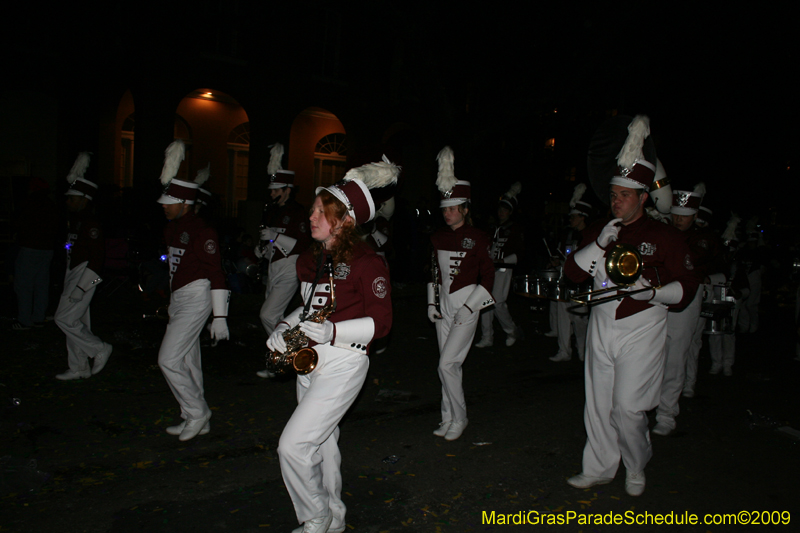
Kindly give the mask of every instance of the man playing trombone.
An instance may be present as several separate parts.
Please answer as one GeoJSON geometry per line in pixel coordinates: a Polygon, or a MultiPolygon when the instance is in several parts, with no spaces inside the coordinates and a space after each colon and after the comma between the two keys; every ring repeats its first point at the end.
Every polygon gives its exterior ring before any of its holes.
{"type": "Polygon", "coordinates": [[[621,458],[626,470],[626,492],[632,496],[642,495],[645,487],[644,469],[652,454],[646,413],[658,404],[664,364],[667,309],[684,307],[695,295],[698,284],[685,240],[675,228],[649,219],[643,210],[655,173],[655,158],[645,159],[642,148],[649,131],[648,117],[636,116],[628,127],[628,137],[617,158],[616,170],[610,180],[610,204],[614,219],[594,224],[585,231],[579,250],[569,256],[565,265],[565,274],[577,284],[592,277],[595,289],[614,287],[614,273],[607,270],[607,258],[619,243],[635,248],[640,255],[641,272],[632,287],[618,289],[616,297],[596,306],[590,315],[585,370],[585,390],[586,400],[584,416],[587,439],[583,454],[582,473],[567,480],[572,487],[583,488],[612,482],[621,458]]]}

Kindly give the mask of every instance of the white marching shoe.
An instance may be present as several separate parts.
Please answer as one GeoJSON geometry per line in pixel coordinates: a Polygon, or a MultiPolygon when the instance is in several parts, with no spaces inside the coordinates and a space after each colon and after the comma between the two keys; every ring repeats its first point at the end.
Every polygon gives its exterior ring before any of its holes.
{"type": "Polygon", "coordinates": [[[328,515],[320,518],[315,518],[307,521],[300,527],[295,529],[292,533],[328,533],[332,520],[332,515],[328,515]]]}
{"type": "Polygon", "coordinates": [[[211,417],[211,413],[206,416],[196,419],[186,421],[183,429],[179,437],[179,441],[187,441],[193,438],[202,432],[211,417]]]}
{"type": "Polygon", "coordinates": [[[655,426],[651,431],[651,433],[661,436],[668,436],[675,431],[675,427],[671,427],[663,423],[659,422],[655,426]]]}
{"type": "Polygon", "coordinates": [[[645,489],[645,476],[644,471],[636,473],[628,471],[626,477],[625,487],[628,495],[636,497],[641,495],[645,489]]]}
{"type": "Polygon", "coordinates": [[[444,437],[447,433],[450,427],[451,423],[449,421],[447,422],[442,422],[440,423],[438,428],[433,432],[434,435],[440,437],[444,437]]]}
{"type": "Polygon", "coordinates": [[[551,361],[556,362],[564,362],[569,361],[572,359],[571,355],[566,354],[562,352],[558,352],[555,356],[549,358],[551,361]]]}
{"type": "Polygon", "coordinates": [[[55,376],[56,379],[64,381],[79,379],[85,379],[91,377],[91,371],[89,370],[77,371],[77,372],[70,369],[63,373],[55,376]]]}
{"type": "Polygon", "coordinates": [[[94,356],[93,364],[91,373],[94,375],[100,372],[105,366],[113,350],[113,346],[107,343],[103,343],[103,349],[94,356]]]}
{"type": "Polygon", "coordinates": [[[277,375],[276,374],[271,372],[267,369],[263,369],[265,370],[257,371],[257,376],[263,378],[273,378],[277,375]]]}
{"type": "Polygon", "coordinates": [[[476,348],[480,348],[491,347],[493,344],[493,339],[487,338],[488,337],[483,337],[479,342],[474,345],[476,348]]]}
{"type": "Polygon", "coordinates": [[[582,473],[568,479],[567,482],[570,486],[580,489],[586,489],[598,485],[607,484],[614,480],[611,478],[606,478],[587,476],[582,473]]]}
{"type": "MultiPolygon", "coordinates": [[[[174,426],[170,426],[166,428],[166,432],[171,435],[175,436],[179,436],[183,431],[186,425],[185,420],[179,424],[174,426]]],[[[198,433],[200,435],[204,435],[210,433],[210,421],[208,421],[198,433]]]]}
{"type": "Polygon", "coordinates": [[[458,439],[461,435],[468,424],[468,420],[464,418],[464,420],[451,423],[444,437],[448,441],[452,441],[458,439]]]}

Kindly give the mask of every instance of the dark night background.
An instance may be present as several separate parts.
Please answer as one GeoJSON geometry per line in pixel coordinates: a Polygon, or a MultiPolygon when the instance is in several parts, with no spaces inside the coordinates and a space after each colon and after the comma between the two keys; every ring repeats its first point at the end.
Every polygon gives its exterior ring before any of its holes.
{"type": "MultiPolygon", "coordinates": [[[[472,9],[461,3],[353,4],[200,1],[143,7],[128,3],[28,5],[14,8],[4,35],[5,90],[43,92],[58,98],[58,179],[66,173],[77,151],[97,142],[96,101],[115,97],[119,85],[154,91],[172,91],[182,76],[202,84],[203,77],[231,80],[224,90],[238,98],[252,116],[255,107],[270,106],[279,122],[282,97],[289,93],[311,105],[330,106],[345,124],[352,153],[377,142],[386,120],[401,120],[418,133],[430,168],[422,183],[428,186],[435,171],[432,157],[444,143],[455,146],[457,175],[496,195],[513,180],[522,179],[528,205],[537,206],[551,194],[568,197],[574,184],[564,178],[586,179],[586,147],[596,127],[611,114],[649,114],[658,153],[675,187],[687,189],[702,179],[708,184],[707,204],[726,218],[729,208],[752,215],[776,206],[780,217],[788,217],[796,169],[798,107],[794,97],[797,47],[786,11],[763,6],[735,9],[695,5],[685,11],[634,4],[630,9],[542,4],[519,9],[501,4],[476,4],[472,9]],[[236,89],[246,86],[260,101],[249,101],[236,89]],[[557,139],[553,152],[542,149],[545,138],[557,139]],[[360,124],[357,133],[347,120],[360,124]]],[[[159,170],[165,135],[152,155],[139,148],[134,186],[139,188],[159,170]]],[[[253,123],[251,176],[263,171],[267,155],[258,149],[258,125],[253,123]]],[[[137,143],[148,111],[137,106],[137,143]]],[[[21,135],[4,120],[3,138],[21,135]]]]}

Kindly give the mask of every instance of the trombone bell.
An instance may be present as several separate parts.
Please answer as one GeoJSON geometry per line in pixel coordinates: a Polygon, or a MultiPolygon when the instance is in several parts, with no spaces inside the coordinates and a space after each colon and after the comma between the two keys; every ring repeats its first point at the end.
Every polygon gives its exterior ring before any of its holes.
{"type": "Polygon", "coordinates": [[[637,281],[641,274],[643,267],[641,254],[634,246],[629,244],[617,243],[607,254],[605,263],[606,273],[615,286],[572,295],[570,299],[574,302],[586,306],[599,304],[623,298],[632,294],[653,289],[647,288],[599,298],[597,296],[631,286],[637,281]]]}

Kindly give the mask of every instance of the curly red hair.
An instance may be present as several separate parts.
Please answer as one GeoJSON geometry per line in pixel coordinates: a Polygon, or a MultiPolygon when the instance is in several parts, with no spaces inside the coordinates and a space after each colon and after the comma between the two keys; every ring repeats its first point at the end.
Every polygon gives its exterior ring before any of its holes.
{"type": "MultiPolygon", "coordinates": [[[[355,247],[362,242],[361,233],[359,228],[351,217],[346,217],[347,209],[343,203],[326,190],[321,190],[318,196],[322,202],[324,215],[331,228],[331,233],[335,237],[330,251],[333,257],[334,264],[347,263],[351,260],[355,247]]],[[[323,243],[315,242],[312,246],[315,259],[324,249],[323,243]]]]}

